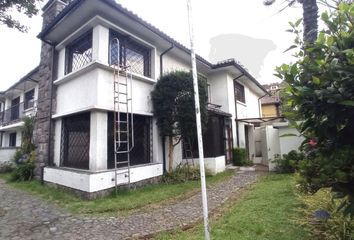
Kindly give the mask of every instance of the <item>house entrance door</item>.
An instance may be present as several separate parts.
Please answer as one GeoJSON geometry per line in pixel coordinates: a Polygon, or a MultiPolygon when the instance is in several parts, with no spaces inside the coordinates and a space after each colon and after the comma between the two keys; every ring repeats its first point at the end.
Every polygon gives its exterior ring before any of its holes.
{"type": "Polygon", "coordinates": [[[233,145],[232,140],[232,122],[230,118],[225,118],[225,122],[224,120],[225,126],[225,156],[226,164],[231,164],[232,158],[232,149],[233,145]]]}

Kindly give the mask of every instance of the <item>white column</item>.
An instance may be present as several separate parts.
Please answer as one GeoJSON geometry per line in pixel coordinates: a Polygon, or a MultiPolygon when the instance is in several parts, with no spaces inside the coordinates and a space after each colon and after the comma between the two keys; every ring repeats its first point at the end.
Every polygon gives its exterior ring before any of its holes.
{"type": "Polygon", "coordinates": [[[58,72],[57,70],[58,79],[62,78],[65,74],[65,63],[66,65],[65,59],[66,49],[64,48],[60,50],[59,49],[58,58],[58,72]]]}
{"type": "Polygon", "coordinates": [[[58,119],[55,121],[55,125],[54,127],[55,131],[54,148],[54,162],[55,166],[60,166],[60,157],[61,139],[61,135],[62,123],[62,119],[58,119]]]}
{"type": "Polygon", "coordinates": [[[90,135],[89,168],[91,171],[106,170],[107,168],[107,121],[108,115],[107,117],[107,112],[95,111],[91,112],[90,135]]]}
{"type": "Polygon", "coordinates": [[[108,64],[109,46],[109,29],[101,25],[98,25],[93,28],[93,30],[92,53],[92,57],[93,61],[98,61],[104,64],[108,64]]]}

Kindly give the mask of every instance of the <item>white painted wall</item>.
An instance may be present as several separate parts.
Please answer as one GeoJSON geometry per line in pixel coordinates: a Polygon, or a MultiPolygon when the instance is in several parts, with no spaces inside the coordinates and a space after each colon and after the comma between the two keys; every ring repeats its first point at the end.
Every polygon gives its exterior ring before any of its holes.
{"type": "Polygon", "coordinates": [[[305,139],[304,137],[300,135],[299,131],[297,129],[293,128],[285,127],[287,128],[279,128],[279,135],[280,149],[280,153],[281,155],[286,154],[293,150],[294,150],[298,151],[301,144],[305,139]],[[286,134],[293,134],[297,136],[283,136],[286,134]]]}
{"type": "MultiPolygon", "coordinates": [[[[114,171],[105,171],[94,173],[87,172],[78,170],[72,170],[64,168],[56,168],[44,167],[44,181],[53,183],[61,185],[75,189],[87,192],[94,192],[106,189],[113,188],[115,183],[114,179],[115,173],[114,171]]],[[[161,176],[163,172],[162,164],[149,164],[151,165],[146,165],[134,167],[131,168],[131,183],[137,182],[151,178],[161,176]]],[[[127,178],[122,174],[120,174],[117,179],[119,184],[123,184],[127,182],[127,178]]],[[[119,171],[123,172],[124,168],[119,171]]]]}
{"type": "Polygon", "coordinates": [[[2,163],[12,161],[13,158],[17,149],[13,148],[9,149],[0,149],[0,163],[2,163]]]}
{"type": "MultiPolygon", "coordinates": [[[[225,162],[225,157],[224,155],[222,156],[211,158],[204,158],[205,167],[212,175],[216,175],[218,173],[225,171],[226,167],[225,162]]],[[[194,161],[195,166],[199,166],[199,158],[195,158],[194,161]]],[[[188,159],[188,163],[190,164],[193,164],[192,160],[188,159]]],[[[182,161],[187,161],[185,160],[184,160],[182,161]]]]}
{"type": "Polygon", "coordinates": [[[108,117],[107,112],[93,111],[91,112],[90,131],[90,139],[89,162],[89,169],[92,171],[107,170],[107,127],[108,117]]]}
{"type": "MultiPolygon", "coordinates": [[[[172,55],[171,53],[168,53],[163,56],[163,72],[164,74],[175,71],[185,71],[189,72],[191,69],[191,64],[182,60],[177,57],[172,55]]],[[[160,56],[161,52],[158,52],[158,56],[160,56]]]]}

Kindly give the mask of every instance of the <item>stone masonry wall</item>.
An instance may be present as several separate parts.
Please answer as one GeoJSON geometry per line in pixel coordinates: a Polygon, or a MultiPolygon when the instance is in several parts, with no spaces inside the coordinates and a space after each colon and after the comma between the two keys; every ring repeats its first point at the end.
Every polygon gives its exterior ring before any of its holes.
{"type": "MultiPolygon", "coordinates": [[[[51,115],[50,110],[52,104],[52,113],[55,112],[56,101],[55,88],[52,89],[52,80],[53,82],[52,70],[55,65],[53,63],[55,57],[55,53],[52,46],[48,43],[42,42],[39,71],[39,83],[38,97],[37,114],[34,131],[34,140],[36,147],[36,167],[35,174],[39,177],[41,172],[39,167],[42,165],[50,165],[50,159],[48,162],[49,151],[51,151],[51,156],[53,156],[53,147],[48,148],[49,142],[49,131],[51,131],[51,143],[53,143],[54,135],[54,125],[50,127],[51,121],[51,115]],[[51,101],[52,95],[53,97],[53,101],[51,101]]],[[[64,9],[66,5],[65,1],[55,0],[50,0],[52,2],[48,8],[44,9],[43,20],[43,25],[42,29],[60,13],[64,9]]]]}

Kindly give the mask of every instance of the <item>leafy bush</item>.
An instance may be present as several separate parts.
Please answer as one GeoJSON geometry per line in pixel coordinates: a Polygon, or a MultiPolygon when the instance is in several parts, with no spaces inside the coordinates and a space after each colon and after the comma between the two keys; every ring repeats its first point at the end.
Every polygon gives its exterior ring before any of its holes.
{"type": "Polygon", "coordinates": [[[10,177],[10,181],[29,181],[33,179],[34,175],[35,163],[34,165],[35,159],[35,151],[32,151],[29,156],[29,158],[25,161],[21,163],[20,162],[12,173],[10,177]]]}
{"type": "Polygon", "coordinates": [[[314,43],[305,43],[301,40],[300,31],[293,23],[291,31],[297,34],[294,46],[290,47],[298,50],[295,55],[297,62],[290,64],[285,64],[277,68],[277,75],[288,84],[284,96],[288,107],[293,111],[303,120],[298,127],[300,132],[307,140],[302,144],[307,155],[311,155],[315,151],[315,157],[311,156],[303,163],[299,172],[310,188],[315,187],[330,187],[337,196],[346,199],[347,204],[345,213],[354,216],[354,177],[353,173],[354,153],[354,50],[354,3],[346,4],[341,1],[338,8],[329,14],[327,12],[323,13],[321,18],[325,26],[314,43]],[[314,173],[313,177],[308,173],[314,173]]]}
{"type": "Polygon", "coordinates": [[[248,166],[252,165],[252,162],[247,159],[247,156],[246,149],[242,148],[235,148],[232,150],[233,156],[233,165],[236,166],[248,166]]]}
{"type": "Polygon", "coordinates": [[[282,158],[279,154],[275,155],[275,157],[273,161],[276,165],[276,170],[277,172],[286,173],[294,173],[297,168],[298,170],[298,165],[300,161],[304,160],[305,156],[302,152],[298,152],[294,150],[292,150],[287,154],[283,154],[282,158]]]}
{"type": "MultiPolygon", "coordinates": [[[[191,166],[188,164],[179,164],[174,170],[163,175],[162,180],[165,183],[181,183],[189,181],[198,180],[200,179],[200,171],[199,167],[191,166]]],[[[211,174],[206,168],[206,176],[212,175],[211,174]]]]}
{"type": "Polygon", "coordinates": [[[312,233],[316,239],[321,239],[334,240],[338,239],[345,240],[352,240],[354,235],[354,220],[348,216],[344,216],[342,212],[337,210],[341,203],[340,199],[334,200],[329,188],[323,188],[313,195],[301,195],[300,200],[304,205],[301,216],[305,216],[306,223],[303,223],[310,228],[312,233]]]}
{"type": "Polygon", "coordinates": [[[0,173],[5,173],[12,172],[15,168],[15,164],[12,162],[8,161],[6,162],[0,163],[0,173]]]}

